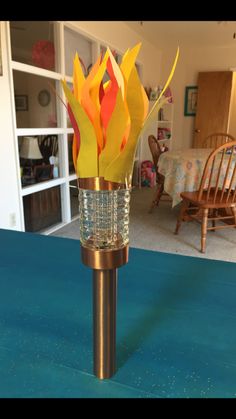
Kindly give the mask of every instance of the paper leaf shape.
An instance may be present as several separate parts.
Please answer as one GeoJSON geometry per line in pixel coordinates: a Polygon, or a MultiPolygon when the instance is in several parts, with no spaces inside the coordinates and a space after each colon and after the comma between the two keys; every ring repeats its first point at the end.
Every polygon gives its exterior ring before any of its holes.
{"type": "Polygon", "coordinates": [[[98,176],[98,150],[96,134],[93,126],[88,116],[81,105],[76,99],[64,81],[62,81],[63,88],[68,101],[76,121],[79,127],[80,133],[80,147],[79,154],[77,160],[77,172],[79,177],[94,177],[98,176]]]}
{"type": "Polygon", "coordinates": [[[77,172],[77,158],[79,153],[80,147],[80,134],[77,123],[75,119],[74,115],[69,104],[68,103],[68,108],[67,106],[69,116],[74,130],[73,142],[72,145],[72,152],[73,162],[75,169],[76,174],[77,172]]]}
{"type": "Polygon", "coordinates": [[[111,180],[111,181],[131,185],[131,180],[135,153],[140,131],[143,124],[144,118],[144,110],[143,95],[140,81],[135,67],[133,67],[129,79],[127,87],[127,98],[128,108],[130,113],[131,123],[131,127],[129,137],[126,144],[124,148],[120,153],[110,164],[107,168],[105,172],[105,180],[111,180]]]}
{"type": "Polygon", "coordinates": [[[85,79],[84,75],[78,55],[78,53],[76,53],[74,61],[73,74],[73,83],[74,95],[76,99],[80,102],[81,100],[81,93],[82,87],[84,83],[85,79]]]}
{"type": "Polygon", "coordinates": [[[136,59],[140,49],[141,45],[141,43],[140,43],[130,50],[128,50],[123,59],[120,67],[123,74],[126,80],[127,82],[129,78],[129,77],[133,67],[134,67],[136,59]]]}
{"type": "Polygon", "coordinates": [[[108,47],[108,50],[109,56],[113,71],[115,77],[118,85],[121,90],[123,98],[124,96],[124,79],[121,71],[112,53],[108,47]]]}
{"type": "Polygon", "coordinates": [[[106,143],[105,147],[99,157],[99,176],[105,177],[106,169],[114,158],[118,156],[123,138],[128,122],[128,117],[123,100],[122,95],[121,89],[120,88],[117,95],[115,107],[109,122],[106,134],[106,143]]]}
{"type": "Polygon", "coordinates": [[[104,136],[104,147],[106,143],[106,130],[113,111],[115,106],[116,100],[117,95],[119,88],[113,69],[111,61],[109,56],[109,58],[107,62],[107,71],[110,77],[110,81],[111,81],[110,85],[104,93],[104,95],[101,104],[101,121],[103,126],[104,136]]]}

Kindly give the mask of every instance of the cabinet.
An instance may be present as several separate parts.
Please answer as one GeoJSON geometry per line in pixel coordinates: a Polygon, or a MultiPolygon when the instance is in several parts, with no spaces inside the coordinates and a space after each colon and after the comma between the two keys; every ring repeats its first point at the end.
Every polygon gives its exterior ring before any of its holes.
{"type": "Polygon", "coordinates": [[[32,232],[36,232],[49,227],[60,222],[61,222],[61,207],[60,186],[47,189],[34,193],[24,196],[23,200],[25,220],[25,231],[32,232]]]}

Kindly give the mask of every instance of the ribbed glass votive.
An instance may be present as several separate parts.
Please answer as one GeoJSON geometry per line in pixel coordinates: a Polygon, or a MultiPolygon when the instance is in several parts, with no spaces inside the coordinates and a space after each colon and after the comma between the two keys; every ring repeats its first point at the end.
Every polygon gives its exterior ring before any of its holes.
{"type": "Polygon", "coordinates": [[[116,249],[127,245],[129,241],[129,221],[130,199],[130,189],[106,190],[100,190],[98,191],[79,188],[79,206],[80,228],[80,240],[83,245],[95,249],[116,249]]]}

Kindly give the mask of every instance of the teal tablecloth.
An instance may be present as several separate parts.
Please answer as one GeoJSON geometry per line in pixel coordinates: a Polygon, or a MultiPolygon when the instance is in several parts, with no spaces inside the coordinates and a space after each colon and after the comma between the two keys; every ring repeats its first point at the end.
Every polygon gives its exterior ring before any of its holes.
{"type": "Polygon", "coordinates": [[[142,397],[176,397],[210,397],[235,398],[236,392],[236,264],[231,263],[130,248],[130,259],[127,265],[119,269],[117,328],[117,372],[112,379],[101,381],[93,376],[92,345],[92,289],[91,270],[83,266],[80,259],[80,241],[4,230],[0,230],[0,397],[105,397],[142,397]]]}

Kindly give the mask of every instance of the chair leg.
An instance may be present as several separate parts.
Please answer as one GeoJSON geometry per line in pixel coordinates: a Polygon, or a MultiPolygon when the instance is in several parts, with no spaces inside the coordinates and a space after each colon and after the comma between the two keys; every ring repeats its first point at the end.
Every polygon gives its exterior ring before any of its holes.
{"type": "MultiPolygon", "coordinates": [[[[216,217],[217,210],[215,209],[213,209],[212,212],[212,216],[215,217],[216,217]]],[[[216,224],[215,221],[216,220],[212,220],[212,226],[214,229],[216,224]]],[[[214,230],[210,230],[214,232],[215,232],[215,228],[214,230]]]]}
{"type": "Polygon", "coordinates": [[[185,212],[189,205],[189,202],[185,200],[183,200],[180,211],[179,215],[177,220],[176,227],[174,234],[176,234],[177,235],[179,231],[180,226],[184,217],[185,212]]]}
{"type": "Polygon", "coordinates": [[[160,199],[164,190],[164,186],[163,184],[159,184],[153,200],[151,206],[149,210],[149,213],[151,213],[154,207],[157,206],[158,206],[160,199]]]}
{"type": "MultiPolygon", "coordinates": [[[[232,208],[232,212],[234,216],[234,222],[236,225],[236,207],[232,207],[231,210],[232,208]]],[[[236,228],[236,227],[235,226],[235,228],[236,228]]]]}
{"type": "Polygon", "coordinates": [[[209,208],[204,208],[203,211],[202,220],[201,237],[201,252],[204,253],[205,253],[206,245],[207,226],[209,208]]]}

